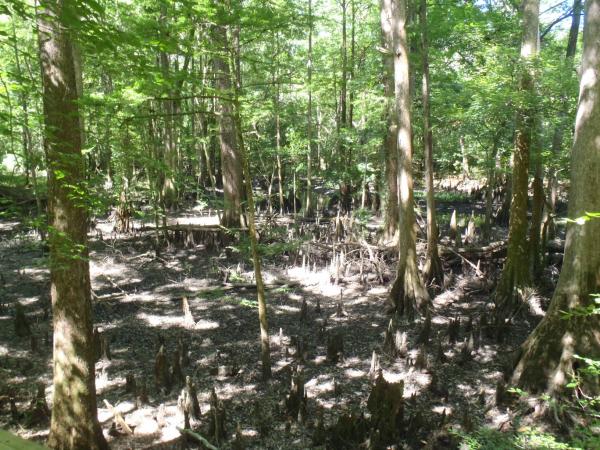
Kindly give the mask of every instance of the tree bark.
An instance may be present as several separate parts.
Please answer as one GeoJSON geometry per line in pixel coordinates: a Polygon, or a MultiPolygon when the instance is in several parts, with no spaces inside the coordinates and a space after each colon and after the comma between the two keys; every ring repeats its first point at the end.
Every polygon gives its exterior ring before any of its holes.
{"type": "MultiPolygon", "coordinates": [[[[569,34],[566,51],[563,69],[563,73],[573,76],[573,62],[577,47],[577,43],[579,32],[581,12],[583,7],[582,0],[573,0],[573,14],[569,34]]],[[[556,208],[558,188],[558,181],[557,172],[559,168],[552,163],[549,173],[548,183],[549,197],[549,210],[544,228],[548,231],[545,234],[547,238],[554,238],[554,217],[556,212],[556,208]]],[[[554,158],[558,158],[563,143],[564,131],[568,124],[567,110],[568,108],[568,99],[566,95],[562,99],[561,111],[559,113],[558,122],[554,131],[552,143],[552,154],[554,158]]]]}
{"type": "MultiPolygon", "coordinates": [[[[234,228],[239,227],[245,222],[242,211],[243,191],[242,164],[235,121],[233,115],[233,108],[231,100],[220,98],[218,102],[219,137],[221,152],[221,162],[224,198],[224,209],[222,219],[222,226],[234,228]]],[[[217,86],[220,97],[226,97],[231,96],[233,91],[231,82],[233,74],[226,58],[219,54],[214,57],[217,86]]],[[[229,47],[226,26],[217,26],[214,34],[218,39],[221,52],[228,52],[229,47]]]]}
{"type": "MultiPolygon", "coordinates": [[[[600,323],[596,315],[579,315],[577,311],[594,306],[594,295],[600,292],[600,218],[580,219],[588,212],[600,211],[600,101],[600,0],[587,0],[585,8],[584,38],[579,99],[571,161],[571,186],[568,215],[572,220],[567,229],[564,260],[557,287],[546,315],[522,346],[522,352],[513,374],[513,382],[533,392],[548,391],[552,393],[563,393],[566,385],[579,363],[575,355],[600,360],[600,323]],[[563,312],[572,313],[571,317],[563,317],[563,312]]],[[[589,394],[600,394],[600,379],[596,376],[582,377],[582,388],[589,394]]]]}
{"type": "Polygon", "coordinates": [[[531,224],[529,232],[529,243],[530,273],[531,279],[535,282],[540,278],[543,268],[542,259],[544,247],[541,240],[543,215],[545,199],[543,185],[543,175],[542,154],[539,141],[535,143],[534,162],[535,171],[532,186],[533,190],[532,205],[531,224]]]}
{"type": "Polygon", "coordinates": [[[407,8],[406,0],[393,0],[392,5],[392,30],[393,38],[395,101],[398,118],[398,126],[397,143],[399,167],[398,180],[400,196],[400,216],[399,227],[400,233],[397,275],[391,290],[390,299],[395,308],[397,314],[412,318],[417,313],[424,314],[431,305],[429,296],[419,276],[417,264],[415,220],[413,190],[412,167],[412,131],[410,107],[410,84],[407,34],[406,30],[407,8]]]}
{"type": "MultiPolygon", "coordinates": [[[[177,190],[174,178],[177,170],[176,138],[175,134],[174,123],[175,104],[173,98],[176,96],[172,88],[168,90],[169,99],[161,102],[161,106],[164,113],[164,133],[163,137],[164,147],[164,171],[161,195],[166,208],[171,208],[177,205],[177,190]]],[[[170,74],[170,59],[166,51],[162,50],[159,55],[159,60],[160,68],[164,82],[169,86],[170,74]]],[[[168,28],[167,3],[162,3],[159,20],[161,26],[161,30],[159,34],[160,39],[164,41],[168,41],[168,28]]]]}
{"type": "Polygon", "coordinates": [[[384,140],[386,192],[386,200],[384,214],[384,227],[382,240],[386,243],[398,244],[399,210],[398,187],[397,181],[398,171],[398,154],[396,142],[397,138],[397,117],[394,100],[394,60],[392,51],[393,47],[392,20],[392,0],[381,0],[380,5],[382,37],[383,45],[386,52],[383,57],[385,96],[387,104],[386,112],[387,116],[387,131],[384,140]]]}
{"type": "Polygon", "coordinates": [[[520,77],[519,91],[524,105],[517,109],[515,146],[513,151],[512,194],[509,224],[508,252],[499,284],[497,288],[495,301],[498,308],[498,318],[505,318],[520,307],[519,290],[531,283],[529,265],[529,247],[527,239],[528,222],[527,218],[528,200],[528,175],[531,143],[535,122],[535,109],[533,105],[533,99],[535,92],[535,74],[532,66],[538,52],[539,0],[524,0],[523,5],[521,60],[522,67],[520,77]]]}
{"type": "Polygon", "coordinates": [[[307,88],[308,92],[307,119],[307,139],[308,143],[307,154],[307,169],[306,174],[307,178],[305,204],[304,213],[305,217],[311,217],[314,215],[314,211],[312,195],[312,156],[313,152],[312,145],[312,35],[313,31],[312,6],[312,0],[308,0],[308,20],[309,24],[308,37],[307,72],[307,88]]]}
{"type": "Polygon", "coordinates": [[[240,80],[239,69],[235,69],[239,60],[239,46],[234,53],[230,53],[229,61],[231,93],[233,97],[232,106],[233,120],[237,134],[236,138],[245,182],[245,191],[247,202],[247,213],[248,231],[250,240],[257,292],[258,313],[259,319],[261,354],[260,352],[262,377],[264,381],[271,378],[270,340],[268,326],[267,308],[264,283],[262,275],[261,262],[257,237],[258,235],[255,222],[255,210],[252,187],[252,180],[249,167],[249,159],[245,148],[242,130],[241,109],[239,98],[240,80]]]}
{"type": "Polygon", "coordinates": [[[423,124],[423,144],[425,160],[425,174],[427,213],[427,250],[425,266],[423,270],[423,276],[426,285],[436,286],[440,288],[443,286],[443,269],[439,255],[437,243],[438,239],[438,230],[436,216],[434,192],[433,159],[433,148],[432,133],[430,125],[430,98],[429,75],[428,44],[427,15],[427,0],[420,0],[421,43],[422,49],[422,66],[423,71],[422,82],[423,124]]]}
{"type": "Polygon", "coordinates": [[[51,424],[48,442],[50,447],[61,450],[103,450],[108,448],[98,421],[96,400],[92,337],[92,315],[87,240],[88,213],[84,176],[84,163],[81,150],[81,127],[73,52],[69,23],[65,19],[76,13],[75,1],[69,0],[48,0],[41,2],[37,17],[42,74],[45,129],[44,144],[48,165],[48,196],[51,291],[54,335],[53,362],[54,392],[51,424]]]}

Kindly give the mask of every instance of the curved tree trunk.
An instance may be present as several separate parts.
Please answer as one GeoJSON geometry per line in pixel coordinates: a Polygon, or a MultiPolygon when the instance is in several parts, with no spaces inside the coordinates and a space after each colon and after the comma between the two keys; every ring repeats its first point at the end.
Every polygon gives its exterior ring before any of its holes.
{"type": "Polygon", "coordinates": [[[238,146],[239,155],[243,174],[245,193],[247,201],[247,221],[257,292],[258,313],[259,319],[261,353],[260,352],[262,378],[266,381],[272,377],[270,350],[270,341],[268,327],[268,317],[264,283],[262,275],[262,265],[257,238],[258,234],[255,222],[255,208],[252,187],[252,179],[249,166],[249,157],[246,151],[242,132],[241,109],[239,98],[240,84],[239,67],[235,70],[239,60],[239,47],[236,46],[235,53],[230,51],[229,65],[231,77],[230,81],[232,100],[232,110],[238,146]],[[238,73],[236,77],[232,77],[234,73],[238,73]]]}
{"type": "Polygon", "coordinates": [[[521,61],[523,65],[520,80],[520,94],[523,99],[523,106],[519,107],[517,111],[515,145],[513,155],[512,188],[507,257],[496,293],[496,304],[498,308],[498,318],[502,319],[510,314],[520,307],[519,290],[530,284],[529,255],[529,246],[527,240],[528,222],[527,218],[528,200],[528,175],[531,143],[535,120],[535,109],[532,104],[535,90],[534,74],[532,64],[538,52],[539,4],[539,0],[523,0],[523,18],[522,22],[523,32],[521,51],[521,61]]]}
{"type": "Polygon", "coordinates": [[[103,450],[108,448],[98,421],[96,400],[92,337],[92,313],[87,241],[88,216],[84,180],[84,162],[81,151],[82,139],[73,48],[69,34],[69,23],[63,20],[76,12],[74,1],[68,0],[51,0],[41,2],[38,18],[40,54],[42,68],[43,98],[45,129],[44,145],[48,164],[48,199],[51,290],[54,334],[53,363],[54,389],[52,415],[48,445],[59,450],[103,450]]]}
{"type": "Polygon", "coordinates": [[[438,231],[436,217],[433,176],[433,148],[432,133],[430,125],[430,101],[428,47],[427,20],[427,0],[420,0],[420,7],[421,36],[423,69],[422,84],[423,120],[423,143],[425,159],[425,175],[427,210],[427,250],[425,266],[423,270],[423,275],[426,285],[435,286],[439,287],[443,286],[443,269],[437,247],[438,231]]]}
{"type": "Polygon", "coordinates": [[[399,168],[398,181],[400,197],[400,222],[399,259],[396,277],[390,295],[390,300],[393,304],[397,314],[412,318],[417,312],[424,313],[431,304],[429,296],[419,276],[417,264],[415,220],[413,191],[412,168],[412,135],[410,105],[410,90],[409,67],[406,26],[407,16],[407,7],[406,0],[394,0],[391,7],[392,13],[391,19],[393,38],[395,97],[396,109],[398,113],[398,132],[397,141],[399,168]]]}
{"type": "MultiPolygon", "coordinates": [[[[575,220],[568,225],[563,265],[557,287],[546,315],[522,346],[522,353],[513,374],[513,382],[531,391],[559,393],[564,390],[578,363],[574,355],[600,360],[600,322],[597,315],[581,315],[576,313],[595,304],[593,294],[600,294],[600,218],[582,219],[587,211],[600,212],[600,114],[600,0],[587,0],[585,8],[584,42],[579,100],[571,162],[571,187],[569,203],[569,218],[575,220]],[[571,313],[570,317],[563,317],[563,312],[571,313]]],[[[600,377],[583,378],[583,388],[587,393],[600,394],[600,377]]]]}
{"type": "Polygon", "coordinates": [[[381,24],[383,45],[390,53],[383,56],[385,95],[387,102],[387,130],[384,142],[385,163],[386,199],[384,214],[384,227],[382,239],[384,243],[398,244],[399,211],[398,188],[397,180],[398,172],[398,154],[396,142],[397,138],[397,115],[394,102],[394,60],[391,49],[393,48],[392,21],[392,0],[381,0],[381,24]]]}

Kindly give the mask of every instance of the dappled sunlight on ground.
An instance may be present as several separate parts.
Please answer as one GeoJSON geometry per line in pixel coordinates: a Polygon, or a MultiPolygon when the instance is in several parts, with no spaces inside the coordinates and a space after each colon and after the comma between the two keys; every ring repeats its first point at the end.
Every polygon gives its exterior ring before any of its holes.
{"type": "MultiPolygon", "coordinates": [[[[180,437],[176,427],[183,427],[183,417],[176,404],[182,386],[173,387],[167,394],[154,386],[154,362],[159,344],[164,345],[168,366],[172,369],[175,351],[182,341],[188,346],[190,365],[182,370],[196,384],[203,416],[197,424],[203,430],[208,421],[210,392],[214,388],[226,406],[230,433],[239,421],[243,435],[265,444],[262,448],[277,448],[276,443],[260,438],[254,410],[270,410],[273,434],[285,435],[290,448],[311,448],[310,434],[294,422],[287,432],[285,402],[294,368],[300,366],[308,399],[309,421],[314,419],[317,406],[324,407],[327,427],[336,422],[341,411],[365,412],[371,385],[369,372],[373,350],[379,355],[384,378],[389,382],[404,381],[404,397],[408,400],[413,395],[435,420],[444,412],[453,422],[466,401],[472,402],[482,388],[489,401],[494,395],[494,387],[501,375],[500,346],[488,338],[464,365],[459,364],[461,344],[448,344],[446,330],[451,317],[461,317],[462,324],[490,305],[485,295],[472,295],[475,280],[459,278],[449,289],[435,298],[427,369],[418,370],[414,367],[418,346],[415,341],[424,321],[401,321],[399,330],[408,333],[408,356],[392,358],[383,352],[383,342],[390,316],[386,313],[390,282],[361,282],[357,276],[341,274],[339,280],[329,264],[317,268],[289,267],[293,258],[263,260],[269,318],[273,379],[268,385],[260,381],[257,303],[252,265],[238,254],[230,255],[227,250],[211,252],[198,248],[167,248],[156,258],[148,230],[146,236],[115,235],[113,240],[91,241],[91,270],[95,324],[110,343],[112,360],[100,360],[96,366],[99,418],[107,431],[113,416],[102,400],[108,400],[134,429],[133,436],[110,437],[112,449],[143,448],[180,437]],[[148,389],[149,405],[138,405],[134,395],[125,392],[125,376],[133,374],[138,382],[144,381],[148,389]],[[343,337],[343,354],[335,364],[327,358],[328,338],[337,332],[343,337]],[[448,391],[448,399],[431,390],[433,371],[448,391]],[[447,362],[436,361],[434,340],[439,335],[447,362]],[[188,299],[193,323],[186,322],[182,309],[183,297],[188,299]],[[301,317],[302,303],[306,301],[306,315],[301,317]],[[298,353],[299,342],[304,345],[302,354],[298,353]],[[164,412],[158,424],[158,409],[164,412]]],[[[44,256],[38,249],[14,247],[25,262],[8,268],[20,281],[11,281],[11,300],[19,300],[36,324],[34,328],[40,340],[50,325],[41,321],[42,307],[47,304],[48,271],[30,262],[44,256]]],[[[27,338],[7,344],[0,340],[0,360],[7,361],[10,382],[30,385],[41,378],[50,384],[50,348],[43,348],[33,359],[27,338]]],[[[180,217],[169,223],[213,225],[214,217],[180,217]]],[[[1,338],[12,334],[11,314],[2,310],[1,338]]],[[[19,405],[25,407],[29,401],[29,387],[21,389],[19,405]]],[[[462,343],[468,333],[462,328],[458,342],[462,343]]],[[[394,279],[391,265],[385,279],[394,279]]],[[[487,414],[503,414],[496,407],[487,414]]],[[[51,399],[52,389],[47,387],[47,400],[51,399]]]]}

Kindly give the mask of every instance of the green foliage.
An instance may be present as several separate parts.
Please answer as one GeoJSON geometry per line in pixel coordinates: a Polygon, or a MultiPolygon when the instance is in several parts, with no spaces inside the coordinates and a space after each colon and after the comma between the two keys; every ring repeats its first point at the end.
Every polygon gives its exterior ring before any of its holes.
{"type": "Polygon", "coordinates": [[[513,432],[501,432],[497,430],[485,427],[482,427],[472,433],[465,433],[458,431],[454,431],[461,439],[463,448],[471,450],[505,450],[522,449],[527,450],[550,449],[557,449],[572,450],[588,448],[590,447],[579,447],[575,441],[572,445],[563,442],[556,436],[551,433],[541,431],[540,429],[525,427],[513,432]]]}

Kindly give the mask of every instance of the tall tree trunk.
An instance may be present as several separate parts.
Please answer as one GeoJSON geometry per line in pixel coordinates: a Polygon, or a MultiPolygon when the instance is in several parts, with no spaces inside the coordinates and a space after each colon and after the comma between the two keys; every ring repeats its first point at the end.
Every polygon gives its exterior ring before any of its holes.
{"type": "Polygon", "coordinates": [[[308,20],[309,24],[308,37],[307,73],[307,86],[308,94],[307,117],[307,139],[308,143],[307,154],[307,168],[306,177],[307,175],[306,187],[305,206],[304,213],[305,217],[311,217],[314,215],[314,211],[312,193],[312,156],[313,152],[312,137],[312,38],[313,28],[312,5],[312,0],[308,0],[308,20]]]}
{"type": "Polygon", "coordinates": [[[259,251],[255,221],[255,210],[252,187],[252,179],[249,167],[249,158],[246,152],[242,131],[241,112],[239,93],[241,80],[239,62],[239,46],[236,46],[229,54],[229,66],[231,93],[233,98],[232,105],[233,120],[235,124],[239,154],[241,160],[247,203],[247,211],[248,227],[257,291],[258,312],[259,318],[261,355],[261,369],[263,381],[271,378],[270,341],[268,327],[267,307],[261,265],[261,257],[259,251]]]}
{"type": "MultiPolygon", "coordinates": [[[[582,0],[573,0],[573,14],[569,34],[564,62],[563,73],[573,76],[574,69],[573,62],[576,51],[579,32],[581,12],[583,7],[582,0]]],[[[553,163],[549,172],[548,186],[549,188],[549,210],[544,228],[548,231],[544,234],[549,238],[554,238],[554,219],[556,212],[556,208],[558,189],[558,179],[556,174],[558,167],[553,163]]],[[[561,111],[559,111],[558,122],[554,131],[552,143],[552,154],[554,158],[558,158],[562,147],[564,131],[568,124],[567,110],[568,106],[568,99],[566,95],[562,99],[561,111]]]]}
{"type": "Polygon", "coordinates": [[[464,137],[460,135],[459,140],[459,144],[461,152],[461,156],[462,160],[461,165],[461,171],[463,179],[469,178],[470,174],[470,169],[466,147],[464,141],[464,137]]]}
{"type": "Polygon", "coordinates": [[[42,75],[45,129],[44,144],[48,165],[48,174],[50,267],[54,338],[53,359],[54,388],[52,416],[48,443],[50,447],[62,450],[103,450],[108,448],[97,418],[94,363],[93,358],[91,292],[87,244],[88,217],[84,179],[84,163],[81,150],[81,126],[79,114],[76,75],[68,18],[77,12],[73,0],[49,0],[41,2],[37,17],[42,75]]]}
{"type": "Polygon", "coordinates": [[[540,277],[543,269],[542,260],[542,251],[543,247],[541,242],[542,226],[545,199],[543,185],[543,173],[542,154],[539,139],[536,137],[533,154],[534,163],[534,176],[532,186],[533,190],[532,205],[532,212],[530,221],[529,238],[530,276],[535,283],[540,277]]]}
{"type": "MultiPolygon", "coordinates": [[[[177,169],[177,158],[175,142],[174,119],[174,95],[171,87],[167,92],[169,99],[160,102],[164,114],[164,172],[162,190],[161,194],[166,208],[170,208],[175,206],[177,202],[177,196],[176,185],[174,179],[177,169]]],[[[164,82],[169,86],[170,74],[170,59],[166,51],[161,50],[159,57],[160,68],[164,82]]],[[[159,22],[162,26],[160,34],[160,38],[164,40],[168,40],[168,31],[163,28],[168,27],[167,7],[167,3],[163,3],[161,6],[160,18],[159,22]]]]}
{"type": "Polygon", "coordinates": [[[410,107],[411,102],[407,34],[406,30],[407,8],[407,0],[393,0],[392,5],[392,22],[394,65],[395,101],[398,115],[398,128],[397,141],[399,168],[398,181],[400,196],[400,223],[399,258],[396,279],[391,290],[390,299],[396,310],[397,314],[412,318],[417,312],[423,314],[432,305],[429,296],[419,276],[417,264],[415,220],[413,190],[412,169],[412,131],[410,107]]]}
{"type": "Polygon", "coordinates": [[[384,227],[382,241],[388,243],[397,244],[399,237],[399,210],[398,187],[397,181],[398,171],[397,128],[397,115],[394,100],[394,60],[392,51],[393,45],[392,22],[392,0],[380,0],[382,37],[383,45],[386,52],[383,56],[384,80],[386,102],[387,130],[384,142],[386,190],[386,200],[384,214],[384,227]]]}
{"type": "MultiPolygon", "coordinates": [[[[355,98],[353,85],[354,81],[355,73],[356,47],[356,24],[355,26],[356,15],[355,0],[350,0],[350,13],[351,17],[350,21],[351,27],[350,57],[349,66],[347,69],[348,73],[349,88],[348,101],[346,122],[349,129],[354,129],[354,100],[355,98]]],[[[348,147],[346,157],[346,167],[353,167],[353,142],[348,147]]]]}
{"type": "MultiPolygon", "coordinates": [[[[283,185],[283,174],[281,156],[281,132],[280,109],[280,94],[279,71],[278,72],[279,64],[278,58],[279,56],[279,46],[276,44],[275,59],[275,69],[273,73],[273,83],[276,84],[276,90],[274,100],[275,128],[275,137],[276,149],[275,147],[277,169],[279,181],[278,185],[279,203],[280,215],[284,214],[285,203],[283,185]]],[[[277,43],[278,41],[277,37],[273,38],[277,43]]]]}
{"type": "MultiPolygon", "coordinates": [[[[242,210],[243,190],[242,164],[235,121],[233,115],[232,101],[226,97],[231,97],[233,91],[231,80],[235,78],[227,61],[221,54],[214,57],[214,63],[217,80],[217,86],[220,98],[218,104],[219,137],[221,150],[221,162],[224,198],[224,210],[222,218],[222,225],[226,227],[240,227],[245,221],[242,210]]],[[[221,52],[229,52],[229,47],[226,26],[218,26],[215,31],[215,35],[218,39],[221,52]]]]}
{"type": "Polygon", "coordinates": [[[518,108],[516,116],[516,136],[513,157],[512,186],[512,194],[509,225],[508,248],[507,256],[499,284],[497,288],[495,301],[498,308],[498,318],[503,319],[511,314],[522,305],[519,296],[519,289],[530,284],[529,255],[527,237],[528,222],[527,218],[528,198],[528,176],[530,153],[533,132],[535,125],[535,108],[533,104],[533,99],[535,92],[535,77],[533,63],[538,53],[539,0],[524,0],[523,5],[521,61],[522,66],[519,89],[524,105],[518,108]]]}
{"type": "MultiPolygon", "coordinates": [[[[571,185],[568,216],[575,221],[568,224],[564,260],[557,287],[546,315],[522,346],[522,353],[513,374],[513,382],[533,392],[548,391],[561,394],[578,364],[576,356],[600,360],[600,322],[597,315],[580,315],[579,311],[595,306],[593,294],[600,293],[600,218],[582,219],[587,211],[600,212],[600,109],[600,82],[597,77],[600,64],[600,0],[587,0],[585,7],[584,37],[579,101],[571,160],[571,185]],[[565,318],[563,312],[572,313],[565,318]]],[[[600,380],[598,376],[582,376],[584,394],[600,394],[600,380]]]]}
{"type": "Polygon", "coordinates": [[[443,270],[437,246],[438,234],[436,215],[434,194],[433,157],[433,148],[432,133],[430,125],[430,98],[429,75],[428,46],[427,13],[427,0],[420,0],[421,43],[422,49],[422,63],[423,67],[422,84],[423,122],[423,144],[425,160],[425,175],[427,210],[427,252],[425,266],[423,270],[423,275],[426,285],[436,286],[441,288],[443,285],[443,270]]]}
{"type": "MultiPolygon", "coordinates": [[[[342,42],[341,46],[342,66],[342,71],[340,93],[340,123],[343,130],[347,125],[347,85],[348,77],[347,34],[347,16],[348,0],[341,0],[342,14],[342,42]]],[[[340,155],[341,161],[344,159],[344,155],[340,155]]]]}
{"type": "Polygon", "coordinates": [[[491,239],[492,225],[493,203],[494,191],[496,187],[496,166],[498,155],[498,147],[499,133],[496,133],[493,138],[492,148],[488,154],[487,163],[487,175],[486,198],[486,203],[485,218],[483,230],[483,239],[488,242],[491,239]]]}

